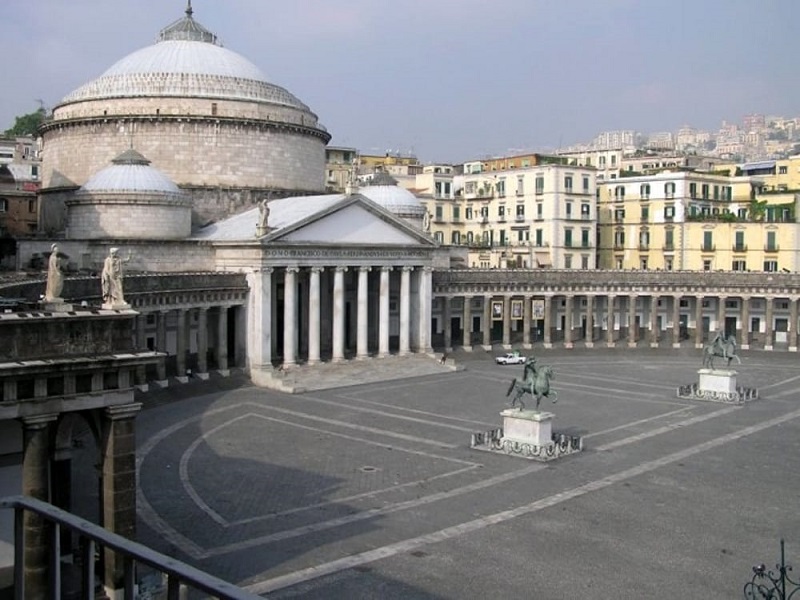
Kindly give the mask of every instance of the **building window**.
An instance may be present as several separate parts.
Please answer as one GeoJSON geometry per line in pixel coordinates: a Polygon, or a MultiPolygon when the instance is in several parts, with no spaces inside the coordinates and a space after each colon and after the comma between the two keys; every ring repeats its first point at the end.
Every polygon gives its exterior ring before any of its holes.
{"type": "Polygon", "coordinates": [[[689,186],[689,194],[690,198],[695,199],[697,198],[697,184],[695,183],[690,183],[689,186]]]}
{"type": "Polygon", "coordinates": [[[732,270],[735,271],[746,271],[746,261],[744,260],[733,260],[732,263],[732,270]]]}
{"type": "Polygon", "coordinates": [[[497,181],[496,188],[497,193],[499,198],[505,197],[505,179],[501,179],[497,181]]]}
{"type": "Polygon", "coordinates": [[[673,219],[674,217],[675,211],[675,207],[672,205],[666,205],[664,211],[665,219],[673,219]]]}
{"type": "Polygon", "coordinates": [[[573,232],[572,229],[565,229],[564,233],[565,235],[564,239],[564,243],[565,247],[572,247],[572,236],[573,232]]]}
{"type": "Polygon", "coordinates": [[[520,176],[517,179],[517,189],[516,193],[518,197],[524,195],[524,177],[520,176]]]}
{"type": "Polygon", "coordinates": [[[783,175],[788,174],[788,170],[787,166],[779,166],[778,169],[778,174],[782,174],[783,175]]]}
{"type": "Polygon", "coordinates": [[[640,198],[643,199],[649,199],[650,195],[650,185],[648,184],[642,184],[640,187],[640,198]]]}
{"type": "Polygon", "coordinates": [[[647,270],[648,266],[648,258],[644,257],[640,259],[640,269],[643,270],[647,270]]]}
{"type": "Polygon", "coordinates": [[[625,243],[625,234],[623,230],[615,231],[614,240],[614,248],[623,248],[625,243]]]}
{"type": "Polygon", "coordinates": [[[646,222],[648,222],[649,218],[649,207],[647,206],[642,206],[641,209],[641,221],[646,222]]]}
{"type": "Polygon", "coordinates": [[[473,232],[467,232],[466,236],[467,244],[472,244],[473,242],[473,232]]]}
{"type": "Polygon", "coordinates": [[[7,212],[8,210],[8,202],[5,198],[0,198],[0,213],[7,212]]]}
{"type": "Polygon", "coordinates": [[[704,199],[709,199],[709,185],[707,184],[702,184],[701,191],[703,200],[704,199]]]}
{"type": "Polygon", "coordinates": [[[623,269],[623,258],[621,257],[616,257],[615,260],[615,268],[619,270],[623,269]]]}
{"type": "Polygon", "coordinates": [[[564,265],[566,269],[571,269],[572,267],[572,255],[568,254],[564,256],[564,265]]]}
{"type": "Polygon", "coordinates": [[[671,229],[665,229],[665,245],[664,250],[674,250],[674,231],[671,229]]]}
{"type": "Polygon", "coordinates": [[[665,184],[664,189],[666,198],[673,198],[675,194],[676,184],[673,182],[669,182],[665,184]]]}
{"type": "Polygon", "coordinates": [[[525,205],[523,204],[518,204],[516,207],[516,216],[524,218],[525,212],[525,205]]]}
{"type": "Polygon", "coordinates": [[[733,251],[738,252],[742,252],[746,251],[746,248],[744,240],[744,236],[745,232],[743,231],[735,231],[735,239],[733,251]]]}
{"type": "Polygon", "coordinates": [[[211,112],[212,116],[216,116],[218,113],[218,104],[216,103],[212,103],[211,106],[211,112]]]}
{"type": "Polygon", "coordinates": [[[625,209],[615,209],[614,214],[615,221],[623,221],[625,218],[625,209]]]}
{"type": "Polygon", "coordinates": [[[503,205],[499,205],[498,208],[498,216],[500,219],[504,219],[505,217],[505,206],[503,205]]]}
{"type": "Polygon", "coordinates": [[[542,220],[543,216],[543,204],[541,203],[537,203],[537,218],[542,220]]]}
{"type": "Polygon", "coordinates": [[[570,193],[572,192],[573,184],[573,177],[570,175],[566,175],[564,179],[564,186],[566,191],[570,193]]]}
{"type": "Polygon", "coordinates": [[[453,206],[452,211],[453,220],[458,221],[456,220],[460,220],[460,207],[458,206],[453,206]]]}
{"type": "Polygon", "coordinates": [[[437,221],[441,221],[443,217],[443,207],[439,205],[438,204],[435,208],[435,218],[437,221]]]}
{"type": "Polygon", "coordinates": [[[542,176],[537,176],[535,179],[535,194],[540,195],[544,193],[544,177],[542,176]]]}
{"type": "Polygon", "coordinates": [[[439,231],[438,231],[434,233],[434,238],[436,242],[441,244],[444,241],[443,236],[443,232],[439,231]]]}
{"type": "Polygon", "coordinates": [[[460,232],[456,231],[453,231],[451,235],[451,243],[454,245],[460,245],[460,232]]]}
{"type": "Polygon", "coordinates": [[[703,259],[703,270],[706,271],[711,271],[712,263],[713,262],[709,259],[705,259],[704,261],[703,259]]]}
{"type": "Polygon", "coordinates": [[[703,231],[703,240],[702,251],[709,252],[714,250],[713,243],[713,231],[703,231]]]}
{"type": "Polygon", "coordinates": [[[586,194],[590,193],[590,179],[587,175],[582,178],[583,184],[583,193],[587,193],[586,194]]]}
{"type": "Polygon", "coordinates": [[[472,207],[467,207],[465,210],[465,217],[468,221],[469,220],[473,218],[473,211],[472,207]]]}
{"type": "Polygon", "coordinates": [[[767,260],[765,261],[764,262],[764,266],[763,270],[767,272],[777,272],[778,270],[778,264],[777,260],[767,260]]]}
{"type": "Polygon", "coordinates": [[[673,261],[672,257],[665,257],[665,270],[672,271],[673,269],[673,261]]]}
{"type": "Polygon", "coordinates": [[[588,248],[590,245],[590,230],[588,229],[582,229],[581,232],[581,246],[584,248],[588,248]]]}
{"type": "Polygon", "coordinates": [[[624,186],[616,186],[614,190],[614,194],[615,200],[624,200],[625,194],[625,190],[624,186]]]}
{"type": "Polygon", "coordinates": [[[535,232],[535,243],[537,247],[539,247],[543,246],[543,230],[541,229],[536,229],[535,232]]]}
{"type": "Polygon", "coordinates": [[[567,218],[571,218],[572,214],[572,204],[573,203],[569,202],[565,204],[566,216],[567,218]]]}
{"type": "Polygon", "coordinates": [[[640,250],[648,250],[650,242],[650,235],[648,230],[641,230],[639,236],[640,250]]]}
{"type": "Polygon", "coordinates": [[[770,230],[767,234],[767,241],[765,251],[777,251],[776,236],[776,232],[770,230]]]}
{"type": "Polygon", "coordinates": [[[590,216],[590,204],[586,203],[582,204],[581,205],[581,216],[584,218],[589,218],[590,216]]]}

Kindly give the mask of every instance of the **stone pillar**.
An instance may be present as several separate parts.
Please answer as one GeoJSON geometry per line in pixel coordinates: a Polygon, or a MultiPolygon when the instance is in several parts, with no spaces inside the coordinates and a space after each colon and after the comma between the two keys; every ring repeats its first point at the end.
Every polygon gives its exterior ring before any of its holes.
{"type": "MultiPolygon", "coordinates": [[[[251,377],[256,383],[260,378],[260,372],[272,372],[272,335],[273,312],[272,297],[272,268],[263,268],[248,275],[251,293],[249,308],[251,313],[249,327],[247,333],[247,354],[251,377]]],[[[216,354],[219,360],[219,346],[224,346],[227,350],[227,338],[218,338],[216,354]]],[[[226,318],[225,308],[220,308],[220,318],[226,318]]],[[[218,368],[227,370],[227,366],[218,368]]]]}
{"type": "Polygon", "coordinates": [[[227,377],[230,373],[228,367],[228,312],[226,306],[220,306],[218,310],[217,340],[216,355],[216,360],[218,368],[218,372],[222,375],[227,377]]]}
{"type": "Polygon", "coordinates": [[[772,297],[765,297],[766,310],[765,313],[765,335],[764,350],[773,350],[773,307],[774,303],[772,297]]]}
{"type": "Polygon", "coordinates": [[[586,295],[586,320],[585,343],[586,348],[592,348],[593,346],[594,313],[594,297],[590,295],[586,295]]]}
{"type": "Polygon", "coordinates": [[[798,299],[790,299],[790,313],[788,331],[788,350],[792,352],[797,352],[798,348],[797,345],[798,305],[798,299]]]}
{"type": "Polygon", "coordinates": [[[345,298],[344,277],[347,267],[337,266],[334,272],[333,307],[333,337],[332,360],[335,362],[340,362],[344,360],[344,350],[345,338],[344,333],[345,321],[345,298]]]}
{"type": "Polygon", "coordinates": [[[717,300],[717,331],[725,331],[725,312],[726,296],[719,296],[717,300]]]}
{"type": "Polygon", "coordinates": [[[742,296],[741,323],[742,323],[741,332],[740,345],[741,349],[745,350],[749,349],[750,316],[749,313],[750,297],[742,296]]]}
{"type": "Polygon", "coordinates": [[[308,364],[312,365],[320,362],[321,321],[320,320],[321,309],[320,286],[320,274],[324,269],[321,267],[316,266],[309,269],[309,308],[308,313],[309,317],[308,344],[309,351],[308,358],[308,364]]]}
{"type": "Polygon", "coordinates": [[[546,294],[544,300],[544,348],[552,348],[552,337],[551,333],[552,325],[552,302],[553,296],[550,294],[546,294]]]}
{"type": "Polygon", "coordinates": [[[614,309],[615,299],[615,295],[607,295],[607,328],[606,335],[607,347],[611,348],[615,347],[614,335],[615,315],[614,309]]]}
{"type": "Polygon", "coordinates": [[[636,305],[637,295],[629,295],[628,300],[629,304],[628,327],[628,347],[636,347],[637,343],[636,327],[635,323],[636,313],[636,305]]]}
{"type": "Polygon", "coordinates": [[[413,267],[407,266],[402,266],[401,271],[400,304],[400,324],[399,355],[404,356],[410,353],[410,277],[413,267]]]}
{"type": "Polygon", "coordinates": [[[358,268],[357,307],[357,359],[365,359],[369,356],[368,343],[368,274],[372,268],[368,266],[363,266],[358,268]]]}
{"type": "Polygon", "coordinates": [[[523,300],[523,349],[531,349],[532,347],[530,333],[532,322],[532,296],[525,296],[523,300]]]}
{"type": "Polygon", "coordinates": [[[680,296],[676,295],[672,297],[672,320],[673,324],[672,333],[673,342],[672,344],[673,348],[680,348],[680,342],[680,296]]]}
{"type": "Polygon", "coordinates": [[[565,298],[565,302],[564,335],[564,348],[573,348],[573,343],[572,336],[573,330],[574,294],[567,294],[565,298]]]}
{"type": "MultiPolygon", "coordinates": [[[[50,424],[57,420],[56,414],[23,418],[22,494],[49,503],[49,492],[50,424]]],[[[25,531],[24,570],[25,598],[42,599],[49,598],[50,585],[48,576],[49,560],[49,549],[51,545],[50,528],[41,517],[26,511],[23,518],[23,527],[25,531]]]]}
{"type": "MultiPolygon", "coordinates": [[[[102,450],[102,526],[107,530],[131,540],[136,540],[136,457],[135,418],[142,405],[138,402],[129,404],[109,407],[104,410],[102,450]]],[[[124,558],[108,549],[104,549],[104,583],[110,598],[116,596],[108,592],[124,589],[124,558]]]]}
{"type": "Polygon", "coordinates": [[[420,283],[419,287],[420,303],[420,352],[432,353],[431,342],[431,309],[432,287],[432,273],[433,269],[430,267],[423,267],[420,271],[420,283]]]}
{"type": "MultiPolygon", "coordinates": [[[[167,345],[166,326],[167,312],[161,311],[156,313],[157,321],[156,344],[155,344],[156,349],[167,354],[168,349],[167,345]]],[[[158,381],[155,383],[161,387],[166,387],[168,383],[166,371],[166,361],[164,357],[157,362],[157,375],[158,381]]]]}
{"type": "Polygon", "coordinates": [[[492,349],[491,340],[491,334],[493,323],[491,311],[492,300],[491,296],[484,296],[483,301],[483,342],[482,346],[484,350],[489,351],[492,349]]]}
{"type": "Polygon", "coordinates": [[[703,328],[702,324],[703,308],[702,306],[703,302],[703,296],[696,296],[695,300],[696,304],[695,309],[696,312],[695,317],[696,326],[695,331],[695,344],[696,348],[703,348],[703,328]]]}
{"type": "Polygon", "coordinates": [[[209,378],[208,371],[208,362],[207,358],[208,352],[208,318],[207,320],[208,311],[207,307],[198,307],[198,313],[197,348],[198,357],[197,362],[198,366],[196,374],[197,378],[205,380],[209,378]]]}
{"type": "Polygon", "coordinates": [[[452,316],[451,312],[452,308],[452,298],[449,296],[443,296],[443,317],[444,345],[444,352],[447,353],[452,352],[452,316]]]}
{"type": "Polygon", "coordinates": [[[502,300],[503,304],[503,316],[502,320],[503,324],[502,343],[502,347],[508,351],[512,348],[510,336],[510,325],[511,321],[510,308],[510,297],[504,296],[502,300]]]}
{"type": "Polygon", "coordinates": [[[284,324],[283,347],[283,364],[288,366],[296,364],[297,360],[296,353],[297,323],[296,280],[296,275],[299,271],[299,267],[289,267],[285,268],[284,285],[284,324]]]}
{"type": "Polygon", "coordinates": [[[465,351],[472,351],[471,331],[472,327],[472,317],[471,310],[472,296],[464,296],[463,300],[462,329],[462,346],[465,351]]]}
{"type": "Polygon", "coordinates": [[[176,379],[183,383],[188,382],[187,371],[187,348],[188,342],[187,319],[187,311],[184,309],[176,309],[177,324],[176,337],[176,379]]]}
{"type": "Polygon", "coordinates": [[[383,266],[380,272],[379,303],[379,344],[378,353],[379,357],[385,357],[389,355],[389,321],[390,287],[390,273],[393,267],[383,266]]]}
{"type": "Polygon", "coordinates": [[[658,318],[657,320],[658,313],[658,308],[659,296],[651,295],[650,298],[650,346],[656,349],[659,345],[658,318]]]}

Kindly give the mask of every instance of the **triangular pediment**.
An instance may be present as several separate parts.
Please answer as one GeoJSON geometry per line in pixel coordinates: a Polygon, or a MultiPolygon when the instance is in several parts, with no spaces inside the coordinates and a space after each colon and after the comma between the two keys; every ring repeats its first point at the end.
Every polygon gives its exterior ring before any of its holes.
{"type": "Polygon", "coordinates": [[[262,240],[269,243],[359,244],[380,245],[417,245],[434,246],[435,244],[429,237],[368,199],[358,195],[352,195],[327,209],[311,215],[289,227],[278,230],[266,236],[262,240]]]}

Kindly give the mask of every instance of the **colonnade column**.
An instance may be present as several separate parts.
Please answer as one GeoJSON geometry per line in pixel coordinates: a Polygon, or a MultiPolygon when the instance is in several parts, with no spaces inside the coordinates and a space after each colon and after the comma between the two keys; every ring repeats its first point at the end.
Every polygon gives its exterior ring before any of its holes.
{"type": "Polygon", "coordinates": [[[565,307],[564,330],[563,334],[564,336],[564,348],[573,348],[572,337],[573,314],[574,308],[574,296],[570,294],[565,297],[565,307]]]}
{"type": "Polygon", "coordinates": [[[200,379],[205,380],[209,378],[208,369],[208,362],[207,358],[208,352],[208,307],[198,307],[197,352],[197,371],[196,376],[200,379]]]}
{"type": "MultiPolygon", "coordinates": [[[[157,321],[156,344],[155,343],[156,350],[167,353],[166,324],[167,312],[163,311],[156,312],[157,321]]],[[[166,357],[159,359],[157,366],[157,385],[165,388],[168,384],[166,372],[166,357]]]]}
{"type": "Polygon", "coordinates": [[[615,316],[614,310],[615,298],[614,294],[607,296],[607,318],[606,343],[607,347],[611,348],[615,346],[614,336],[615,316]]]}
{"type": "Polygon", "coordinates": [[[655,348],[659,346],[658,315],[658,310],[659,296],[651,295],[650,300],[650,346],[655,348]]]}
{"type": "MultiPolygon", "coordinates": [[[[49,501],[48,469],[50,453],[50,424],[57,420],[56,414],[23,418],[22,494],[45,502],[49,501]]],[[[25,511],[23,517],[23,527],[25,532],[24,563],[25,598],[49,598],[48,558],[50,543],[49,528],[41,517],[30,511],[25,511]]]]}
{"type": "Polygon", "coordinates": [[[177,320],[176,341],[176,379],[184,383],[188,382],[187,371],[187,311],[183,309],[176,309],[177,320]]]}
{"type": "Polygon", "coordinates": [[[420,337],[420,352],[428,353],[432,352],[431,343],[431,304],[432,282],[432,273],[433,269],[430,267],[423,267],[420,271],[419,289],[420,317],[419,329],[420,337]]]}
{"type": "Polygon", "coordinates": [[[703,296],[696,296],[695,317],[696,326],[695,329],[695,344],[696,348],[703,348],[703,319],[702,321],[703,313],[703,296]]]}
{"type": "Polygon", "coordinates": [[[725,332],[725,312],[726,296],[719,296],[717,300],[718,304],[717,309],[717,330],[725,332]]]}
{"type": "Polygon", "coordinates": [[[357,341],[356,355],[358,359],[363,359],[368,358],[368,275],[371,270],[370,266],[360,266],[358,270],[357,295],[357,341]]]}
{"type": "MultiPolygon", "coordinates": [[[[272,367],[272,275],[273,269],[269,267],[255,270],[248,277],[252,279],[251,288],[251,296],[249,308],[252,313],[249,329],[246,333],[247,339],[247,354],[251,377],[258,377],[258,372],[271,371],[272,367]]],[[[216,354],[218,369],[227,369],[227,337],[220,337],[218,323],[218,330],[216,354]],[[225,367],[220,367],[220,345],[225,347],[225,367]]],[[[224,307],[220,307],[219,319],[227,320],[227,313],[224,307]]]]}
{"type": "Polygon", "coordinates": [[[141,313],[136,317],[136,327],[135,346],[137,350],[142,351],[146,350],[146,324],[147,314],[141,313]]]}
{"type": "Polygon", "coordinates": [[[471,310],[472,296],[464,296],[463,300],[462,329],[462,346],[465,351],[472,351],[471,334],[472,325],[471,310]]]}
{"type": "Polygon", "coordinates": [[[532,296],[526,296],[522,299],[524,303],[523,308],[523,348],[528,349],[532,348],[530,336],[532,309],[532,296]]]}
{"type": "Polygon", "coordinates": [[[390,273],[393,267],[383,266],[380,272],[379,307],[379,357],[385,357],[389,355],[389,319],[390,273]]]}
{"type": "Polygon", "coordinates": [[[336,266],[334,273],[333,304],[333,323],[332,334],[333,340],[332,359],[335,363],[344,360],[344,320],[345,316],[344,303],[344,273],[348,267],[336,266]]]}
{"type": "Polygon", "coordinates": [[[511,319],[510,310],[510,297],[504,296],[502,301],[503,303],[503,322],[502,345],[503,349],[511,349],[510,328],[511,319]]]}
{"type": "Polygon", "coordinates": [[[442,313],[443,317],[444,347],[444,352],[447,353],[452,352],[452,314],[451,316],[452,298],[449,296],[443,296],[443,309],[442,313]]]}
{"type": "Polygon", "coordinates": [[[492,299],[490,296],[484,296],[483,301],[484,302],[483,309],[483,342],[482,346],[484,350],[491,350],[491,333],[493,324],[491,311],[492,299]]]}
{"type": "MultiPolygon", "coordinates": [[[[141,408],[141,402],[109,407],[104,410],[102,450],[102,503],[103,509],[102,526],[107,530],[131,540],[136,538],[136,517],[135,418],[141,408]]],[[[116,597],[111,591],[124,589],[125,558],[105,547],[104,552],[104,582],[109,597],[116,597]]]]}
{"type": "Polygon", "coordinates": [[[750,319],[749,312],[750,302],[750,298],[744,296],[742,297],[741,320],[742,322],[740,342],[740,347],[744,350],[749,349],[749,341],[750,319]]]}
{"type": "Polygon", "coordinates": [[[297,267],[287,267],[285,270],[284,281],[284,325],[283,348],[283,365],[296,365],[297,310],[296,299],[296,274],[300,269],[297,267]]]}
{"type": "Polygon", "coordinates": [[[636,347],[637,343],[636,326],[636,307],[637,295],[630,295],[629,298],[628,332],[628,347],[636,347]]]}
{"type": "Polygon", "coordinates": [[[673,333],[673,348],[680,348],[680,342],[680,296],[673,296],[672,300],[673,304],[672,318],[673,324],[672,335],[673,333]]]}
{"type": "Polygon", "coordinates": [[[769,297],[765,297],[766,308],[765,315],[765,335],[764,350],[773,350],[773,298],[769,297]]]}
{"type": "Polygon", "coordinates": [[[544,348],[552,348],[551,330],[552,326],[552,294],[546,294],[544,300],[544,348]]]}
{"type": "Polygon", "coordinates": [[[790,314],[788,330],[789,341],[788,342],[788,350],[795,352],[797,351],[797,332],[798,310],[798,299],[790,299],[790,314]]]}
{"type": "Polygon", "coordinates": [[[217,327],[217,338],[216,359],[218,371],[222,376],[229,376],[228,361],[228,322],[227,315],[228,311],[226,306],[220,306],[219,311],[217,327]]]}
{"type": "Polygon", "coordinates": [[[310,268],[309,275],[309,320],[308,343],[309,352],[308,357],[308,364],[312,365],[320,362],[320,337],[321,333],[320,320],[321,303],[320,294],[320,273],[324,270],[323,267],[314,266],[310,268]]]}
{"type": "Polygon", "coordinates": [[[589,348],[593,347],[593,340],[594,318],[593,320],[594,312],[594,297],[590,295],[586,295],[586,321],[585,342],[585,346],[589,348]]]}
{"type": "Polygon", "coordinates": [[[410,276],[412,267],[404,265],[401,270],[400,301],[400,327],[399,354],[402,356],[409,354],[410,350],[410,276]]]}

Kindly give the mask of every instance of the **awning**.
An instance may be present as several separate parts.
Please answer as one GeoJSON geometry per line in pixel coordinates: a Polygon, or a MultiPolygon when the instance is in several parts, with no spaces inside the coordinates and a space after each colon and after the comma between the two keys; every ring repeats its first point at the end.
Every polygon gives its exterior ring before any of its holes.
{"type": "Polygon", "coordinates": [[[552,265],[551,258],[549,252],[536,252],[535,255],[537,263],[539,267],[546,267],[552,265]]]}

